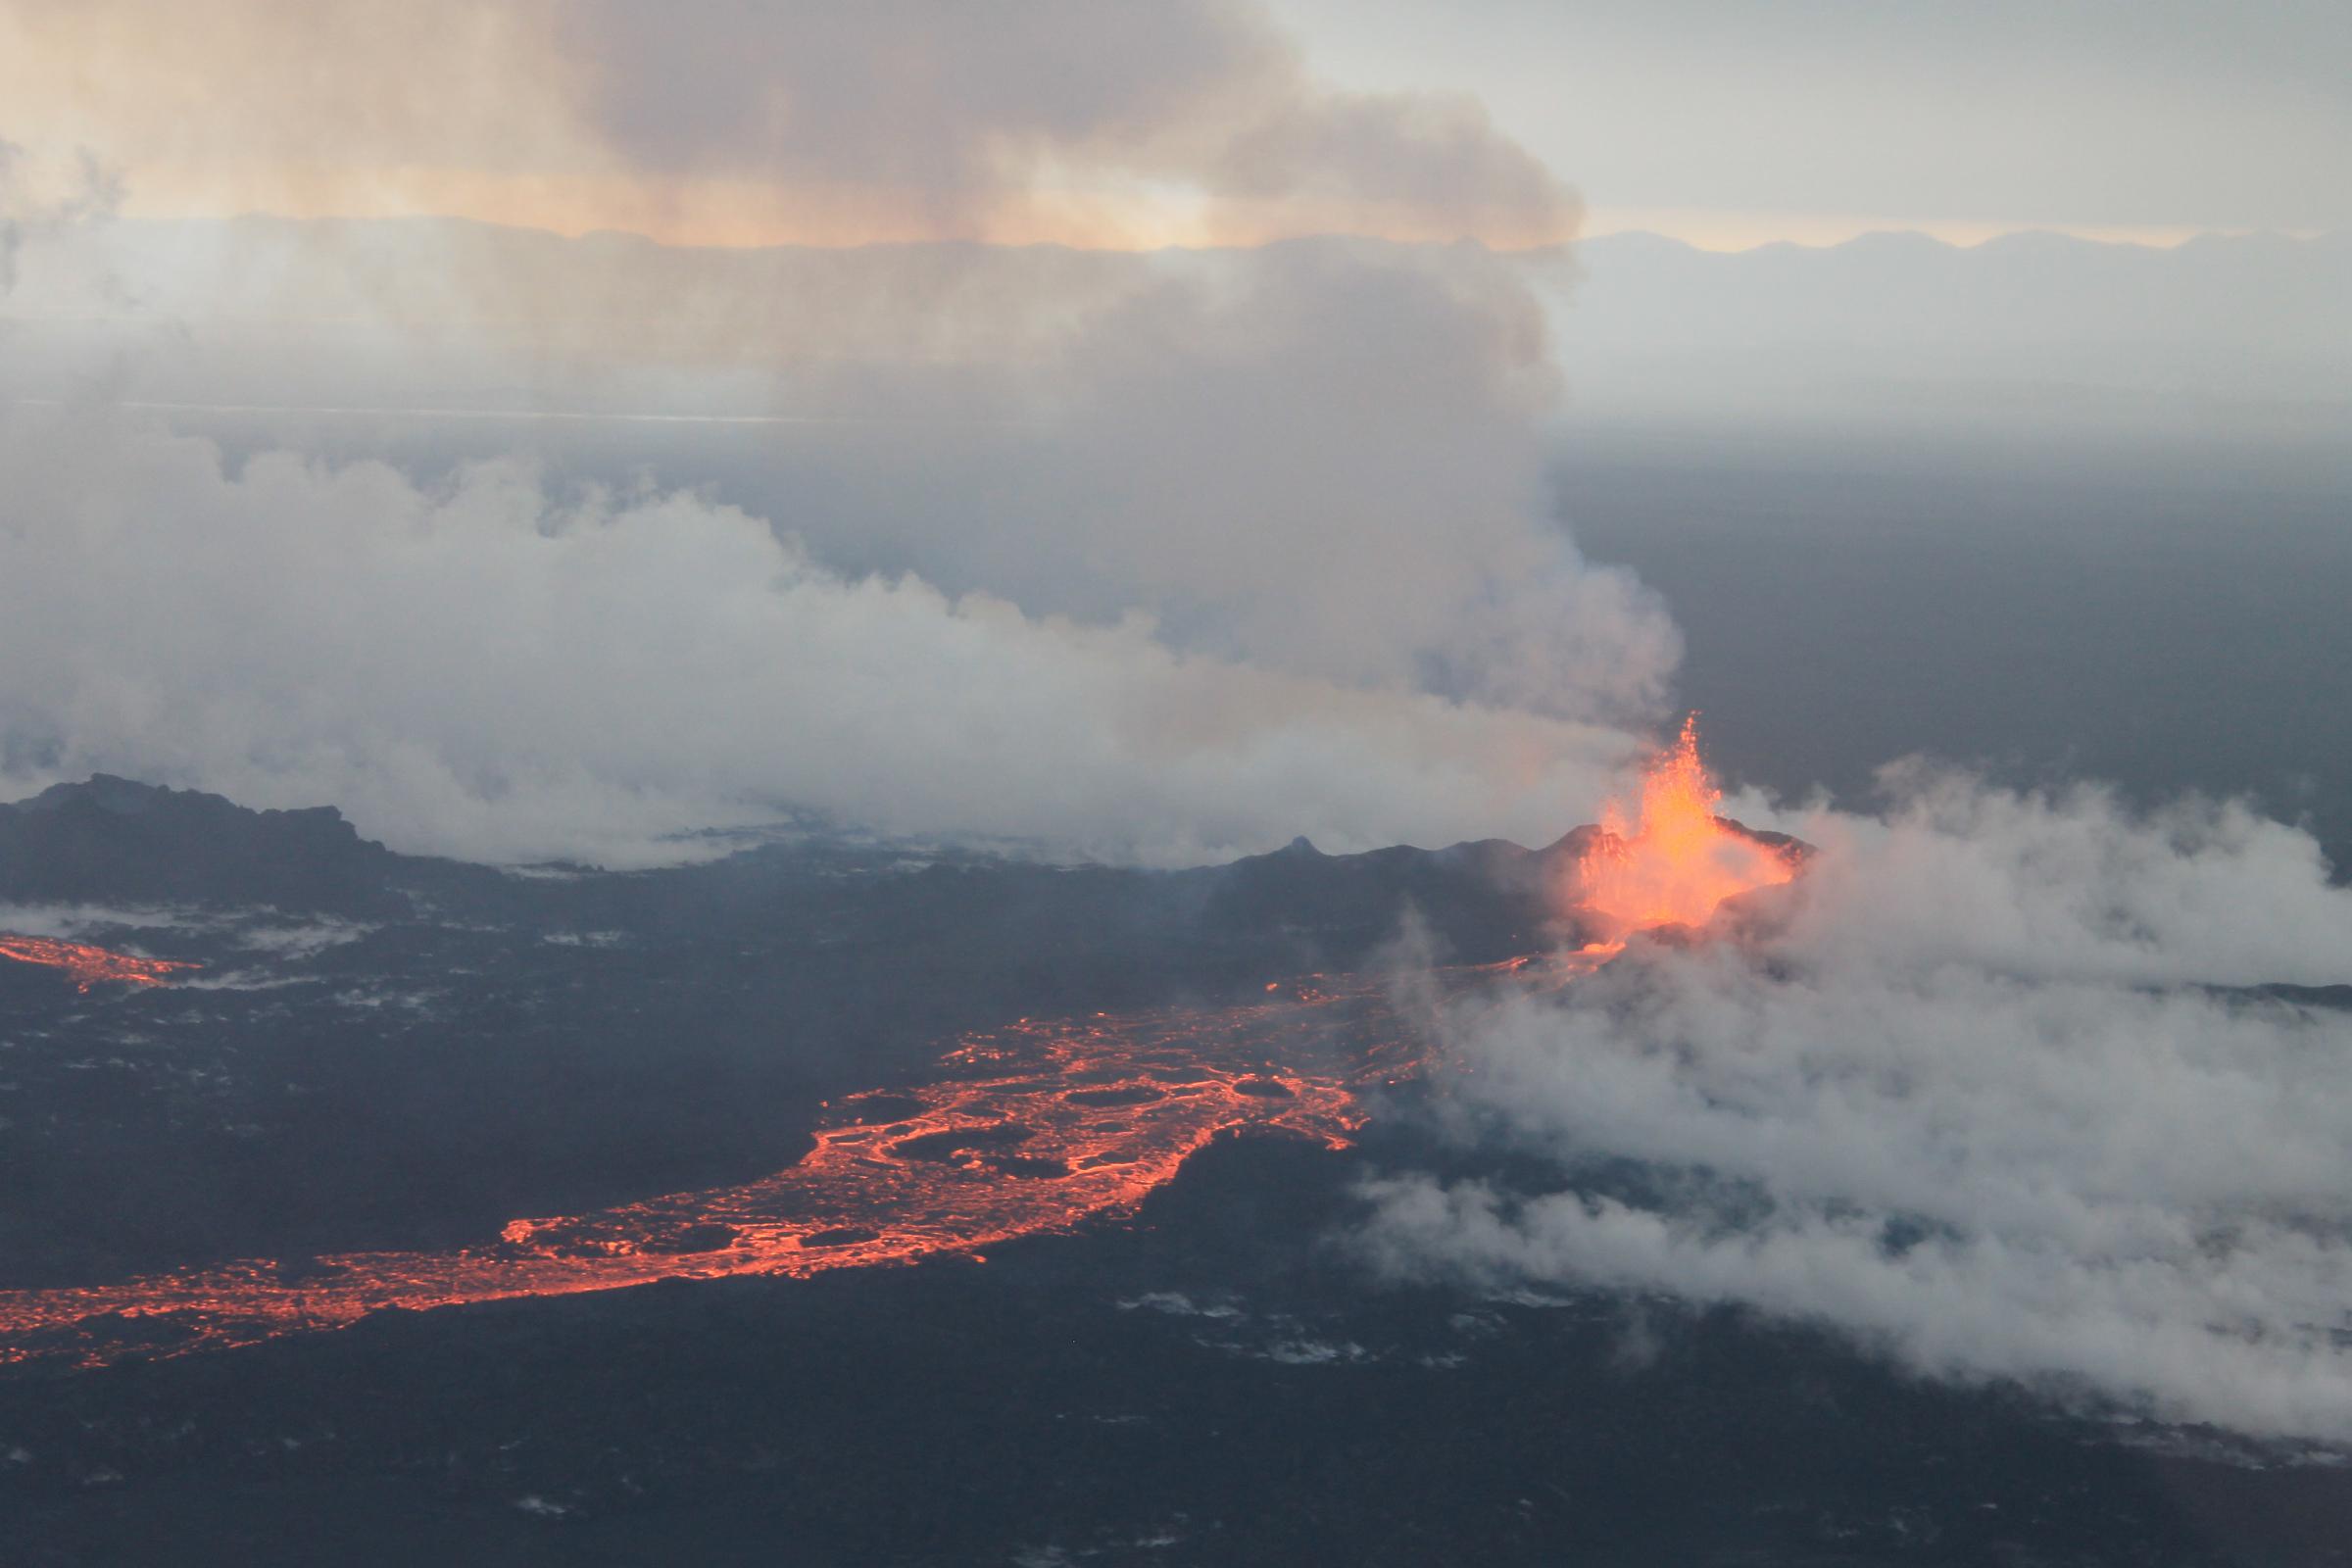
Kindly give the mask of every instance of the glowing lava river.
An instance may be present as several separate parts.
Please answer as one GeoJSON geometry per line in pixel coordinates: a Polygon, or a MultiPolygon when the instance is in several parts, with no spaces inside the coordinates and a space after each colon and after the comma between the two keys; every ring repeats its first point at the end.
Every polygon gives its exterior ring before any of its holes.
{"type": "MultiPolygon", "coordinates": [[[[957,1253],[1131,1210],[1211,1139],[1241,1129],[1277,1129],[1342,1148],[1363,1122],[1362,1095],[1416,1071],[1415,1053],[1378,979],[1313,977],[1242,1006],[1040,1020],[964,1038],[942,1058],[936,1081],[910,1089],[870,1092],[839,1102],[798,1164],[738,1188],[667,1195],[587,1215],[513,1220],[495,1242],[444,1252],[353,1252],[306,1260],[298,1270],[262,1258],[87,1288],[0,1292],[0,1365],[49,1362],[95,1366],[127,1354],[168,1355],[245,1345],[290,1333],[343,1328],[377,1311],[602,1291],[661,1281],[763,1274],[797,1275],[957,1253]]],[[[1458,983],[1539,965],[1451,971],[1458,983]]],[[[1564,975],[1581,968],[1573,957],[1539,966],[1564,975]]]]}
{"type": "Polygon", "coordinates": [[[172,973],[202,967],[195,963],[138,957],[96,947],[46,938],[0,933],[0,958],[63,969],[85,994],[98,982],[111,981],[154,987],[166,983],[172,973]]]}

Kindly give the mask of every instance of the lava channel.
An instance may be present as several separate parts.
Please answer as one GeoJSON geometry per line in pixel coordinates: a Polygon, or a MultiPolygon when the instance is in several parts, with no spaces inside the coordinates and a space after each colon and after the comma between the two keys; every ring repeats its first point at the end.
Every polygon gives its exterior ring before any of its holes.
{"type": "MultiPolygon", "coordinates": [[[[929,1085],[849,1097],[817,1130],[811,1151],[790,1168],[741,1187],[667,1195],[585,1215],[514,1219],[493,1243],[442,1252],[338,1252],[291,1264],[264,1257],[83,1288],[0,1292],[0,1365],[56,1362],[95,1367],[129,1354],[160,1356],[243,1346],[296,1332],[341,1329],[375,1313],[750,1274],[803,1277],[835,1268],[906,1263],[1130,1213],[1211,1139],[1246,1128],[1276,1129],[1344,1148],[1364,1123],[1363,1094],[1421,1072],[1419,1050],[1376,976],[1311,977],[1233,1007],[1030,1021],[961,1040],[929,1085]]],[[[1703,922],[1728,896],[1791,879],[1800,852],[1767,843],[1713,814],[1719,796],[1699,761],[1692,722],[1646,775],[1636,828],[1616,809],[1577,872],[1574,903],[1626,930],[1703,922]]],[[[36,938],[0,938],[6,956],[66,967],[84,986],[102,979],[153,985],[183,966],[36,938]]],[[[1563,985],[1611,959],[1624,944],[1607,940],[1560,956],[1440,972],[1445,990],[1500,979],[1536,988],[1563,985]]]]}
{"type": "Polygon", "coordinates": [[[98,982],[120,982],[148,987],[164,985],[174,972],[203,967],[197,963],[137,957],[97,947],[38,937],[0,933],[0,957],[64,970],[85,994],[98,982]]]}
{"type": "MultiPolygon", "coordinates": [[[[514,1219],[496,1241],[451,1251],[352,1251],[290,1263],[257,1258],[93,1287],[0,1292],[0,1364],[102,1364],[129,1354],[163,1356],[247,1345],[295,1332],[340,1329],[379,1311],[602,1291],[650,1283],[905,1263],[1129,1213],[1211,1139],[1244,1128],[1277,1129],[1342,1148],[1362,1125],[1364,1093],[1418,1071],[1416,1049],[1376,977],[1309,978],[1242,1006],[1022,1022],[959,1041],[929,1085],[856,1095],[833,1105],[808,1153],[788,1169],[740,1187],[668,1195],[586,1215],[514,1219]]],[[[1451,973],[1452,983],[1523,970],[1522,962],[1451,973]]]]}

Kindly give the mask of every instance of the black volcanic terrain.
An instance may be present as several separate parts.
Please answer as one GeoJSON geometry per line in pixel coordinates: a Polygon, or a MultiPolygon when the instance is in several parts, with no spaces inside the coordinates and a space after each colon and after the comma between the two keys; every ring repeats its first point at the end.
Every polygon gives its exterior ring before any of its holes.
{"type": "Polygon", "coordinates": [[[0,1288],[72,1283],[218,1258],[443,1244],[493,1231],[514,1214],[576,1211],[663,1191],[742,1182],[796,1159],[819,1102],[919,1070],[953,1035],[1032,1016],[1234,1000],[1280,976],[1359,969],[1396,939],[1408,906],[1436,951],[1454,962],[1490,962],[1568,939],[1542,891],[1582,850],[1575,838],[1537,853],[1499,842],[1328,858],[1305,844],[1219,868],[1170,873],[1045,865],[825,840],[770,845],[698,866],[619,875],[550,866],[522,874],[395,855],[359,837],[334,810],[251,812],[219,798],[100,777],[0,810],[0,906],[62,906],[96,915],[75,940],[205,964],[189,983],[83,996],[59,970],[0,962],[0,1002],[13,1025],[0,1069],[21,1108],[0,1147],[0,1288]]]}
{"type": "MultiPolygon", "coordinates": [[[[1258,1122],[1214,1136],[1135,1209],[903,1265],[706,1279],[375,1316],[213,1353],[0,1366],[0,1563],[1017,1565],[1762,1564],[2318,1565],[2352,1563],[2352,1471],[2194,1432],[2072,1416],[2015,1390],[1932,1387],[1816,1331],[1647,1298],[1386,1283],[1346,1245],[1363,1178],[1396,1168],[1512,1174],[1437,1137],[1423,1088],[1401,1078],[1344,1139],[1315,1134],[1315,1075],[1267,1069],[1220,1080],[1258,1122]]],[[[357,1250],[424,1255],[491,1246],[506,1223],[758,1181],[802,1160],[832,1127],[903,1131],[897,1161],[1043,1186],[1067,1175],[1023,1133],[912,1133],[939,1081],[1013,1069],[941,1060],[957,1039],[1065,1017],[1218,1021],[1388,965],[1407,931],[1415,962],[1487,965],[1583,941],[1549,896],[1587,841],[1328,857],[1303,844],[1222,867],[1168,873],[1036,864],[808,831],[693,866],[631,874],[562,865],[504,871],[391,854],[328,810],[268,812],[102,776],[0,810],[0,928],[204,965],[156,986],[76,982],[65,969],[0,960],[0,1291],[45,1292],[258,1257],[291,1290],[357,1250]]],[[[1093,1112],[1145,1117],[1185,1079],[1158,1054],[1147,1075],[1061,1090],[1093,1112]]],[[[682,1259],[728,1243],[727,1226],[682,1226],[661,1240],[682,1259]]],[[[872,1235],[841,1226],[802,1245],[855,1250],[872,1235]]],[[[1639,1167],[1585,1174],[1639,1189],[1639,1167]]]]}

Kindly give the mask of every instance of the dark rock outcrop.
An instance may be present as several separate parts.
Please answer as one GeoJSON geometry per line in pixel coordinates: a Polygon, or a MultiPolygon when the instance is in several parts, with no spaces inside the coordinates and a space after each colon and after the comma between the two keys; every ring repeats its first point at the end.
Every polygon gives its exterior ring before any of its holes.
{"type": "Polygon", "coordinates": [[[14,806],[0,807],[0,896],[21,900],[264,906],[354,915],[381,915],[401,906],[385,886],[397,856],[366,839],[333,808],[255,811],[212,794],[168,789],[99,773],[85,782],[58,785],[14,806]]]}

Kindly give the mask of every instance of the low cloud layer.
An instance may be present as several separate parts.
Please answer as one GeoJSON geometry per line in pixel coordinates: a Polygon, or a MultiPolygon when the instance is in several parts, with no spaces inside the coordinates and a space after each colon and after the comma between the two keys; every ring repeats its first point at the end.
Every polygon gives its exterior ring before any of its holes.
{"type": "Polygon", "coordinates": [[[2137,817],[2089,788],[2045,799],[1917,772],[1893,777],[1894,804],[1885,820],[1824,814],[1796,826],[1826,851],[1745,943],[1641,951],[1556,998],[1462,1010],[1446,1019],[1450,1048],[1472,1064],[1459,1126],[1559,1160],[1563,1188],[1535,1194],[1403,1176],[1383,1183],[1369,1244],[1393,1268],[1657,1291],[1833,1326],[1920,1372],[1968,1380],[1999,1378],[2265,1437],[2352,1442],[2352,1011],[2227,988],[2352,982],[2352,892],[2334,884],[2309,836],[2229,806],[2195,804],[2137,817]],[[1602,1177],[1603,1160],[1642,1161],[1654,1180],[1640,1192],[1602,1177]]]}
{"type": "Polygon", "coordinates": [[[1143,617],[1085,625],[975,592],[953,599],[912,576],[852,578],[826,568],[765,521],[689,495],[553,497],[525,465],[480,465],[430,490],[374,462],[333,467],[285,453],[259,456],[231,474],[210,445],[71,413],[17,417],[4,455],[14,487],[0,530],[0,775],[21,787],[99,769],[220,790],[255,805],[334,803],[398,847],[496,858],[571,855],[624,861],[677,855],[660,835],[804,806],[901,831],[1023,835],[1064,852],[1168,861],[1268,848],[1302,830],[1354,847],[1486,829],[1544,833],[1595,794],[1631,745],[1619,731],[1173,650],[1143,617]]]}
{"type": "MultiPolygon", "coordinates": [[[[0,516],[0,778],[18,787],[99,769],[218,790],[253,804],[337,804],[396,846],[487,858],[661,856],[660,835],[809,806],[904,832],[1023,835],[1064,853],[1169,861],[1271,848],[1303,831],[1337,848],[1502,834],[1546,841],[1585,813],[1663,700],[1681,646],[1664,607],[1626,572],[1588,564],[1550,518],[1539,423],[1559,394],[1539,310],[1519,273],[1484,251],[1308,242],[1109,268],[1008,267],[994,252],[909,248],[877,264],[887,275],[928,277],[884,333],[825,324],[827,294],[779,313],[818,350],[769,367],[832,438],[753,515],[710,493],[550,473],[531,460],[436,461],[430,414],[404,468],[268,451],[235,458],[137,423],[101,398],[21,405],[0,429],[12,491],[0,516]]],[[[222,336],[220,365],[260,395],[353,403],[440,363],[395,329],[365,357],[315,361],[273,322],[270,337],[222,336]]],[[[469,373],[511,375],[537,337],[487,337],[469,373]]],[[[566,248],[529,261],[553,275],[589,253],[566,248]]],[[[148,372],[108,365],[106,398],[148,372]]],[[[611,385],[660,366],[604,364],[611,385]]]]}

